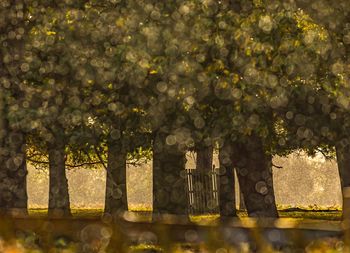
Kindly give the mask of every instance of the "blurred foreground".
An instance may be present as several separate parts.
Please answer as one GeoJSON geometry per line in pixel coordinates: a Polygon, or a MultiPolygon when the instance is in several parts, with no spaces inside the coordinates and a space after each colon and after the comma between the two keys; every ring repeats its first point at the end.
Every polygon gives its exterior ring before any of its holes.
{"type": "Polygon", "coordinates": [[[329,212],[293,211],[288,210],[280,212],[282,218],[277,220],[269,219],[258,220],[245,217],[244,213],[241,213],[239,218],[220,220],[218,216],[201,216],[191,217],[171,216],[153,217],[153,223],[151,214],[146,212],[129,212],[117,217],[107,215],[101,216],[101,212],[95,211],[76,212],[70,219],[49,219],[41,212],[32,212],[30,217],[4,218],[0,219],[0,252],[9,253],[29,253],[60,252],[64,253],[133,252],[213,252],[217,253],[234,252],[349,252],[349,227],[339,222],[340,212],[329,212]]]}

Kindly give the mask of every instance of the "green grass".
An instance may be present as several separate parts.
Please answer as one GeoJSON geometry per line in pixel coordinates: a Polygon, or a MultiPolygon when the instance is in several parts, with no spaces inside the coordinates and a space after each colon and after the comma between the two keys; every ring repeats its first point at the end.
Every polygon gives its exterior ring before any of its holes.
{"type": "MultiPolygon", "coordinates": [[[[103,213],[103,209],[93,209],[87,208],[85,209],[71,209],[71,214],[72,212],[73,217],[78,217],[85,218],[94,217],[98,217],[102,215],[103,213]]],[[[49,209],[42,209],[36,208],[34,209],[29,209],[29,211],[28,211],[30,216],[39,217],[43,217],[47,216],[48,210],[49,209]]]]}
{"type": "MultiPolygon", "coordinates": [[[[280,210],[278,211],[280,219],[281,218],[285,218],[306,219],[310,219],[329,220],[341,220],[342,212],[341,210],[306,210],[300,209],[290,210],[286,209],[288,210],[280,210]]],[[[243,211],[239,211],[238,214],[239,217],[248,217],[247,212],[243,211]]]]}
{"type": "Polygon", "coordinates": [[[342,214],[342,212],[338,210],[330,210],[328,211],[280,211],[279,213],[281,218],[286,218],[284,217],[291,218],[311,219],[328,220],[341,220],[342,214]]]}
{"type": "Polygon", "coordinates": [[[130,246],[129,248],[130,252],[133,253],[150,252],[163,252],[163,249],[160,247],[156,245],[142,244],[138,244],[140,245],[130,246]]]}
{"type": "MultiPolygon", "coordinates": [[[[342,214],[341,210],[316,210],[308,209],[292,208],[288,208],[290,209],[279,210],[279,214],[281,218],[311,219],[328,220],[341,220],[341,216],[342,214]]],[[[103,213],[103,209],[71,209],[73,217],[85,218],[96,217],[100,217],[103,213]]],[[[194,222],[209,221],[219,218],[219,215],[198,215],[196,216],[190,216],[190,220],[194,222]]],[[[129,211],[131,211],[137,216],[143,216],[147,217],[151,215],[151,208],[133,208],[129,211]]],[[[45,217],[47,214],[47,209],[30,209],[29,212],[30,215],[36,217],[45,217]]],[[[239,217],[247,217],[247,213],[243,211],[239,211],[238,214],[239,217]]]]}

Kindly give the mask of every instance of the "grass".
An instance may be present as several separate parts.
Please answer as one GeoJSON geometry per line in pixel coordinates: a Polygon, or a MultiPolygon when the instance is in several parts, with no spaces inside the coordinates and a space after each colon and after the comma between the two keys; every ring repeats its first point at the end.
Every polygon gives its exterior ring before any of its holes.
{"type": "Polygon", "coordinates": [[[163,252],[163,250],[160,246],[154,245],[144,244],[141,244],[132,246],[129,247],[130,253],[152,252],[163,252]]]}
{"type": "MultiPolygon", "coordinates": [[[[72,212],[73,217],[87,218],[92,217],[97,217],[102,215],[103,211],[103,209],[97,209],[83,208],[77,209],[71,209],[71,214],[72,212]]],[[[43,217],[47,216],[48,210],[49,209],[40,208],[36,208],[34,209],[29,209],[29,211],[28,212],[30,216],[39,217],[43,217]]]]}
{"type": "Polygon", "coordinates": [[[220,216],[219,214],[208,214],[204,215],[190,215],[190,221],[196,223],[209,222],[217,220],[217,219],[221,217],[220,216]]]}
{"type": "Polygon", "coordinates": [[[279,213],[281,218],[289,218],[306,219],[310,219],[329,220],[341,220],[342,216],[342,212],[339,210],[318,211],[306,210],[294,211],[290,211],[281,210],[279,213]]]}
{"type": "MultiPolygon", "coordinates": [[[[279,211],[280,218],[308,219],[329,220],[341,220],[342,212],[341,210],[321,210],[323,209],[315,210],[311,209],[291,208],[280,210],[279,211]]],[[[103,209],[96,209],[82,208],[80,209],[73,209],[71,210],[73,217],[85,218],[100,217],[103,213],[103,209]]],[[[152,208],[146,207],[147,208],[141,207],[142,208],[133,207],[135,208],[130,208],[131,214],[140,218],[144,217],[147,221],[151,216],[152,208]]],[[[206,215],[200,215],[190,216],[190,220],[193,222],[209,222],[219,218],[219,214],[210,214],[206,215]]],[[[47,209],[29,209],[29,215],[36,217],[45,217],[47,214],[47,209]]],[[[242,218],[248,216],[246,211],[238,211],[238,217],[242,218]]]]}
{"type": "MultiPolygon", "coordinates": [[[[309,219],[328,220],[341,220],[342,215],[342,211],[340,210],[318,210],[298,209],[294,209],[292,210],[286,209],[278,211],[280,219],[281,218],[285,218],[304,219],[309,219]]],[[[248,215],[246,211],[239,211],[238,214],[239,217],[248,217],[248,215]]]]}
{"type": "MultiPolygon", "coordinates": [[[[342,217],[342,210],[315,210],[309,209],[291,208],[280,210],[278,212],[280,218],[290,218],[294,220],[301,220],[308,219],[324,221],[340,221],[342,217]]],[[[149,208],[132,208],[124,217],[126,220],[140,222],[152,222],[152,210],[149,208]]],[[[76,208],[71,210],[73,218],[85,219],[90,220],[88,219],[100,218],[103,213],[103,209],[76,208]]],[[[209,223],[216,220],[220,217],[218,214],[205,214],[201,215],[190,215],[189,219],[191,222],[203,224],[205,223],[209,223]]],[[[42,218],[47,217],[47,209],[30,209],[28,214],[32,217],[40,217],[42,218]]],[[[247,211],[238,211],[237,215],[239,218],[243,218],[248,217],[247,211]]]]}
{"type": "Polygon", "coordinates": [[[140,212],[152,212],[152,206],[146,205],[142,205],[143,204],[139,205],[132,205],[130,206],[129,204],[129,211],[140,212]]]}

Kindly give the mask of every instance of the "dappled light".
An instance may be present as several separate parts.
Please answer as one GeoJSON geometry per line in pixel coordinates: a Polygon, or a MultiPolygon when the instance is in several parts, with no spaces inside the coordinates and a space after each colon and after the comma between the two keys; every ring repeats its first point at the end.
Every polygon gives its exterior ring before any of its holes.
{"type": "Polygon", "coordinates": [[[141,0],[0,0],[0,252],[21,252],[216,252],[350,252],[350,96],[350,22],[349,1],[310,0],[195,0],[173,1],[141,0]]]}

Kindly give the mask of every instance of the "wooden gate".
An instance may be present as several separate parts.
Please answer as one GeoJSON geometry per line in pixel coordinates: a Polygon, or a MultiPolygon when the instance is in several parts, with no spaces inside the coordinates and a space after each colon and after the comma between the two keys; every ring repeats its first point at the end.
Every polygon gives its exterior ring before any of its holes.
{"type": "Polygon", "coordinates": [[[219,205],[218,182],[218,174],[216,168],[209,172],[193,169],[186,169],[187,175],[187,182],[188,204],[189,214],[192,215],[211,214],[215,214],[219,213],[219,205]]]}

